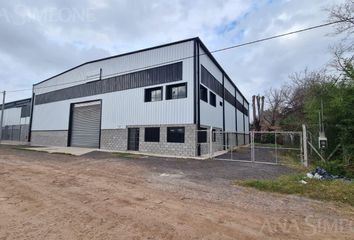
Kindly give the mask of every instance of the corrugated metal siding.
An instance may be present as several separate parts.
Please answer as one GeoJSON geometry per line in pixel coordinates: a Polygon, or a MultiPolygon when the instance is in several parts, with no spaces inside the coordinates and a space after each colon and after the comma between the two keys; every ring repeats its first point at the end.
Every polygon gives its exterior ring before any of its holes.
{"type": "Polygon", "coordinates": [[[235,111],[235,107],[230,104],[226,102],[225,103],[225,130],[228,131],[236,131],[235,111]]]}
{"type": "MultiPolygon", "coordinates": [[[[138,88],[116,92],[108,93],[38,105],[35,105],[34,109],[32,130],[68,130],[70,106],[71,103],[102,99],[102,129],[114,129],[130,125],[167,124],[192,124],[194,119],[193,116],[193,58],[183,59],[183,73],[182,82],[187,82],[187,98],[172,100],[165,100],[157,102],[144,102],[144,88],[138,88]]],[[[104,76],[110,73],[116,73],[124,70],[128,71],[137,68],[188,57],[193,55],[193,41],[152,50],[135,54],[94,63],[74,70],[43,83],[35,86],[35,93],[42,93],[57,89],[59,87],[54,87],[42,89],[40,87],[66,82],[75,81],[85,75],[86,69],[97,69],[102,68],[104,76]]],[[[165,86],[170,84],[160,84],[152,86],[165,86]]],[[[65,89],[69,85],[65,85],[60,87],[65,89]]],[[[71,85],[83,84],[82,83],[71,83],[71,85]]],[[[164,100],[166,92],[164,87],[164,100]]],[[[175,61],[180,62],[181,60],[175,61]]]]}
{"type": "Polygon", "coordinates": [[[223,128],[223,110],[222,106],[220,106],[219,102],[223,99],[217,95],[216,96],[216,107],[210,105],[210,104],[203,101],[200,101],[201,121],[201,125],[217,127],[218,128],[223,128]]]}
{"type": "Polygon", "coordinates": [[[34,91],[36,95],[84,83],[93,80],[88,78],[90,74],[98,69],[102,69],[102,74],[103,78],[106,78],[138,71],[147,68],[156,67],[159,65],[164,65],[173,61],[181,61],[180,59],[193,56],[193,41],[178,44],[141,52],[129,55],[104,60],[85,65],[63,74],[40,84],[34,86],[34,91]]]}
{"type": "Polygon", "coordinates": [[[245,116],[245,132],[248,133],[249,133],[249,117],[245,116]]]}
{"type": "Polygon", "coordinates": [[[35,105],[53,102],[95,95],[137,88],[178,81],[182,80],[183,62],[179,62],[162,66],[119,76],[78,85],[42,94],[36,96],[35,105]]]}
{"type": "Polygon", "coordinates": [[[73,107],[73,111],[71,131],[71,146],[82,147],[88,147],[99,148],[100,136],[101,102],[97,101],[98,102],[94,102],[83,104],[75,104],[73,107]]]}
{"type": "Polygon", "coordinates": [[[235,89],[231,83],[229,82],[230,80],[225,77],[224,86],[231,94],[233,96],[235,96],[235,89]]]}
{"type": "Polygon", "coordinates": [[[200,72],[201,82],[208,90],[213,92],[216,96],[216,107],[210,105],[209,92],[208,95],[208,103],[204,102],[205,101],[200,101],[200,121],[201,125],[217,127],[218,128],[223,128],[223,107],[219,105],[222,100],[223,91],[222,80],[222,73],[209,58],[207,55],[202,55],[205,53],[200,47],[200,65],[201,63],[200,72]]]}
{"type": "MultiPolygon", "coordinates": [[[[20,124],[21,116],[21,108],[12,108],[4,110],[3,126],[10,125],[18,125],[20,124]]],[[[0,118],[1,116],[1,110],[0,112],[0,118]]]]}
{"type": "Polygon", "coordinates": [[[238,110],[237,111],[237,132],[244,132],[244,126],[243,113],[238,110]]]}

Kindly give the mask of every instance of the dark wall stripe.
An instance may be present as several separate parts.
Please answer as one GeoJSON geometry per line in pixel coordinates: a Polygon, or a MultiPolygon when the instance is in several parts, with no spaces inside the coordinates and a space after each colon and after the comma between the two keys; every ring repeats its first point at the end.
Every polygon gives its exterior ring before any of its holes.
{"type": "MultiPolygon", "coordinates": [[[[242,103],[241,103],[237,100],[236,96],[233,96],[223,85],[223,84],[218,81],[202,64],[201,67],[201,83],[202,83],[217,94],[222,98],[233,106],[247,116],[248,116],[248,110],[244,107],[242,103]]],[[[223,83],[224,81],[224,74],[223,76],[223,83]]]]}
{"type": "MultiPolygon", "coordinates": [[[[31,104],[31,100],[33,99],[29,98],[27,99],[25,99],[12,102],[6,103],[5,104],[4,108],[5,110],[8,109],[21,107],[26,106],[30,106],[31,104]]],[[[0,109],[2,109],[2,104],[0,104],[0,109]]]]}
{"type": "Polygon", "coordinates": [[[100,81],[95,81],[66,88],[42,94],[37,95],[35,103],[37,105],[65,100],[113,92],[155,85],[178,81],[182,80],[183,66],[182,61],[177,63],[171,64],[149,69],[104,79],[100,81]]]}

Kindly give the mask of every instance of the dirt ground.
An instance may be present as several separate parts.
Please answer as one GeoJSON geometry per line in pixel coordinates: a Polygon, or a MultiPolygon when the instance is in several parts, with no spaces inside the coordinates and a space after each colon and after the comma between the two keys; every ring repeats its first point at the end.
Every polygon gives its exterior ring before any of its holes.
{"type": "Polygon", "coordinates": [[[354,212],[352,207],[315,201],[295,196],[287,196],[265,193],[232,185],[232,179],[245,178],[247,174],[260,178],[269,178],[290,170],[276,166],[253,165],[244,163],[213,161],[179,160],[141,158],[137,159],[121,159],[108,154],[97,153],[79,157],[19,150],[0,146],[0,239],[188,239],[354,239],[354,212]]]}

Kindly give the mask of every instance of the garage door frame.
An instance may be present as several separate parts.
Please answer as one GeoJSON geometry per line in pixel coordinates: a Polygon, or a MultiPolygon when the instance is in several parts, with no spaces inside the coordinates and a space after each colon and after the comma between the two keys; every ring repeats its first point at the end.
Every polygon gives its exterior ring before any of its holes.
{"type": "Polygon", "coordinates": [[[100,150],[101,146],[101,140],[102,122],[102,99],[94,99],[96,100],[91,100],[79,102],[74,102],[70,104],[70,105],[69,124],[68,129],[67,146],[70,147],[71,145],[72,131],[73,117],[73,113],[75,104],[80,104],[94,102],[100,102],[101,109],[100,118],[99,138],[99,145],[98,147],[100,150]]]}

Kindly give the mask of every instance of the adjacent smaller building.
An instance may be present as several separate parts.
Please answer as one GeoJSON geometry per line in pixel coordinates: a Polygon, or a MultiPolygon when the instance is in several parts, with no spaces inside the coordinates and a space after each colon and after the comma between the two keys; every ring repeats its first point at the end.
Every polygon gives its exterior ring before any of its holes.
{"type": "MultiPolygon", "coordinates": [[[[5,104],[4,111],[2,133],[1,140],[17,141],[21,141],[26,142],[29,138],[30,115],[31,103],[31,98],[27,98],[29,99],[25,99],[7,103],[5,104]]],[[[0,119],[3,112],[0,111],[0,119]]],[[[0,105],[0,110],[2,110],[2,105],[0,105]]]]}

